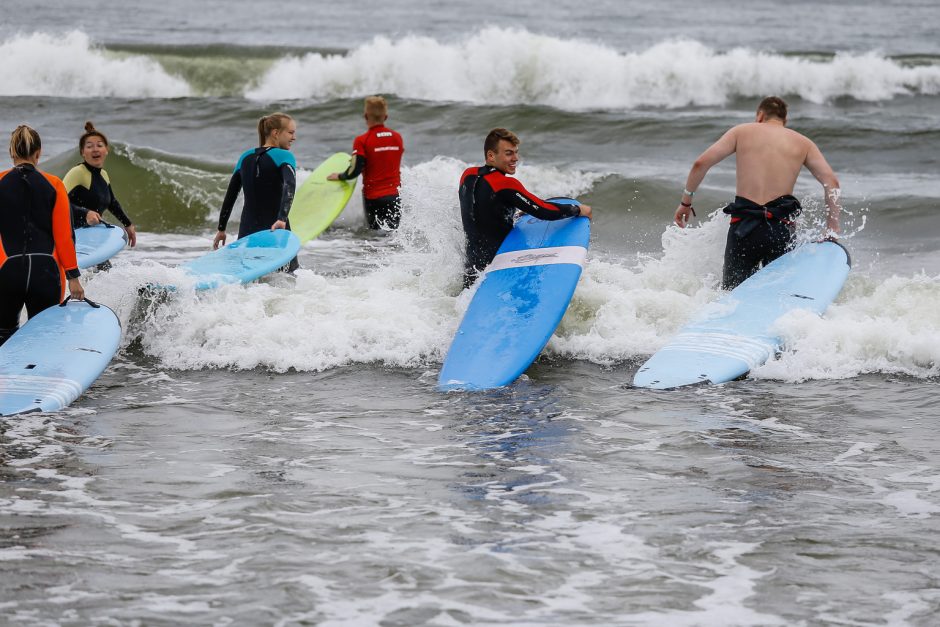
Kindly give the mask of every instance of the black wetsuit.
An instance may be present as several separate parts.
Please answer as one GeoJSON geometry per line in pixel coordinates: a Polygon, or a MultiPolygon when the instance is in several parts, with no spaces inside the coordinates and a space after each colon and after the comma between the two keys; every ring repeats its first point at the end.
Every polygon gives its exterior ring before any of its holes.
{"type": "Polygon", "coordinates": [[[132,222],[114,195],[107,172],[100,168],[95,167],[83,162],[70,170],[62,181],[68,191],[68,197],[72,205],[72,221],[75,228],[87,226],[87,214],[89,210],[96,212],[103,216],[104,212],[109,209],[125,228],[131,226],[132,222]]]}
{"type": "Polygon", "coordinates": [[[0,345],[18,329],[21,309],[25,306],[30,318],[47,308],[61,302],[65,280],[79,277],[72,234],[69,204],[64,185],[57,177],[37,171],[31,164],[23,164],[0,174],[0,345]]]}
{"type": "Polygon", "coordinates": [[[580,215],[580,206],[554,203],[542,200],[527,191],[519,181],[506,175],[492,166],[481,166],[468,168],[461,177],[459,193],[463,226],[466,236],[466,250],[464,284],[468,288],[480,273],[493,259],[503,241],[512,229],[515,211],[520,210],[539,219],[554,220],[580,215]]]}
{"type": "MultiPolygon", "coordinates": [[[[293,201],[296,184],[296,162],[291,152],[278,148],[258,147],[242,154],[231,177],[221,209],[218,230],[224,231],[239,193],[243,188],[245,197],[238,234],[239,238],[268,229],[277,221],[284,221],[290,231],[288,216],[293,201]]],[[[287,271],[291,272],[299,267],[296,256],[289,264],[287,271]]]]}
{"type": "Polygon", "coordinates": [[[722,285],[723,289],[732,289],[752,275],[762,266],[767,264],[787,252],[793,235],[791,218],[796,216],[802,210],[799,201],[791,195],[785,195],[761,205],[737,195],[734,202],[725,207],[723,212],[732,216],[732,222],[728,233],[725,252],[722,285]]]}

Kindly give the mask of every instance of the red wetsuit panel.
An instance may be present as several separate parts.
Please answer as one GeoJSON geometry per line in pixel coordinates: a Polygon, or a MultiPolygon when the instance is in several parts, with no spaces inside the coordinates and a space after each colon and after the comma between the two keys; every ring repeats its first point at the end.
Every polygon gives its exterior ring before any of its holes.
{"type": "Polygon", "coordinates": [[[580,215],[580,206],[553,203],[542,200],[530,192],[517,180],[508,176],[491,166],[469,167],[461,177],[459,191],[462,221],[466,237],[465,286],[470,284],[478,272],[491,262],[503,241],[512,229],[515,209],[544,220],[556,220],[580,215]]]}
{"type": "Polygon", "coordinates": [[[362,173],[363,191],[365,198],[370,200],[398,194],[400,186],[400,166],[404,148],[401,134],[382,125],[378,125],[368,128],[367,132],[355,138],[353,145],[353,157],[360,156],[365,157],[365,165],[362,173]]]}

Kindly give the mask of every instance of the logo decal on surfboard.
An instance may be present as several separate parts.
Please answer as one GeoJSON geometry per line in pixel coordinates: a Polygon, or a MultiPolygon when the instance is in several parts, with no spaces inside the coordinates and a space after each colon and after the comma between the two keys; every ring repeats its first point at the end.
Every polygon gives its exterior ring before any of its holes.
{"type": "Polygon", "coordinates": [[[514,251],[497,255],[483,273],[487,273],[505,269],[532,266],[559,264],[574,264],[583,268],[587,252],[586,248],[579,246],[561,246],[532,250],[514,251]]]}

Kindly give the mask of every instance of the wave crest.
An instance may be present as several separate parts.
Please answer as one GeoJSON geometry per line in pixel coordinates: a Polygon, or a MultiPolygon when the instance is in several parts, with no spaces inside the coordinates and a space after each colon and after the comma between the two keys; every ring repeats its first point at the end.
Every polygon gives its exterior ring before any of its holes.
{"type": "Polygon", "coordinates": [[[246,97],[259,100],[356,97],[374,93],[388,93],[415,99],[497,104],[539,104],[570,110],[719,105],[735,97],[758,97],[773,93],[799,97],[817,103],[844,96],[873,102],[901,95],[940,94],[940,65],[907,67],[878,53],[840,53],[829,59],[788,56],[742,48],[720,52],[693,40],[666,41],[640,52],[621,52],[594,42],[561,39],[520,30],[489,27],[458,43],[445,43],[426,37],[410,35],[394,41],[382,36],[344,55],[313,53],[280,59],[261,78],[256,87],[246,90],[246,97]]]}
{"type": "Polygon", "coordinates": [[[79,98],[108,97],[135,98],[166,98],[191,96],[190,86],[184,81],[169,74],[155,61],[144,56],[128,56],[123,58],[95,47],[86,33],[74,31],[61,36],[39,32],[26,35],[18,35],[0,43],[0,58],[5,60],[0,66],[0,96],[40,95],[79,98]]]}

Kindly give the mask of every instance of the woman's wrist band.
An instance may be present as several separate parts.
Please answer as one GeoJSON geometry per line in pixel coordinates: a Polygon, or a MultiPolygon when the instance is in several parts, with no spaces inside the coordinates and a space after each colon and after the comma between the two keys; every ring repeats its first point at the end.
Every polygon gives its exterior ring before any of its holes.
{"type": "Polygon", "coordinates": [[[683,202],[680,201],[680,205],[687,208],[692,208],[692,204],[683,202]]]}
{"type": "Polygon", "coordinates": [[[688,195],[690,198],[693,197],[695,192],[690,191],[684,188],[683,190],[683,194],[688,195]]]}

